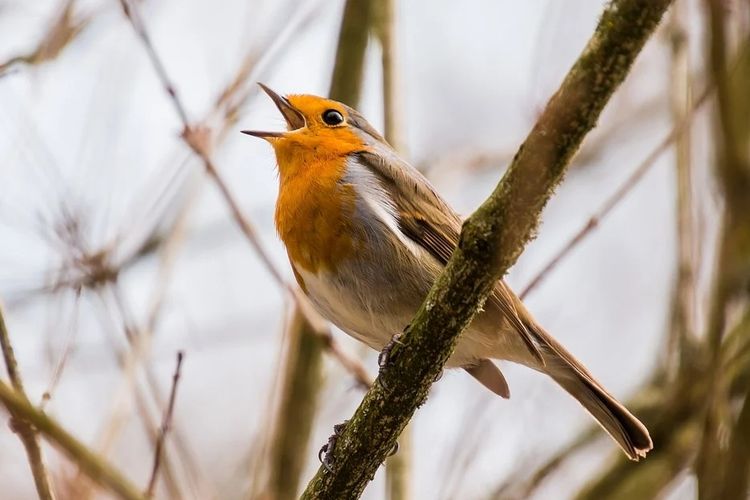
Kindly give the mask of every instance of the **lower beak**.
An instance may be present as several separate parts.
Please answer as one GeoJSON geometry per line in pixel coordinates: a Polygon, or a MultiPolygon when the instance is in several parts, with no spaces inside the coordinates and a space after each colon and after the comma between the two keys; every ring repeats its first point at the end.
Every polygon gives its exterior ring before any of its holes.
{"type": "MultiPolygon", "coordinates": [[[[297,130],[305,126],[305,120],[303,115],[289,103],[287,99],[279,95],[262,83],[257,83],[269,96],[273,101],[285,119],[289,131],[297,130]]],[[[281,137],[285,134],[281,132],[255,131],[249,130],[243,130],[242,133],[262,138],[276,138],[281,137]]]]}

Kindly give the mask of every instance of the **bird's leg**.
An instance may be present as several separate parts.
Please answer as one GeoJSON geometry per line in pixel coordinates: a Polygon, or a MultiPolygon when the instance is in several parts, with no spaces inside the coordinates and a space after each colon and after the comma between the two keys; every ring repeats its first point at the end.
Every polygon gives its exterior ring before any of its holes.
{"type": "Polygon", "coordinates": [[[333,466],[333,454],[337,440],[348,424],[348,420],[345,420],[344,422],[334,425],[334,433],[329,438],[327,442],[319,449],[318,458],[322,465],[331,473],[333,473],[332,464],[333,466]]]}
{"type": "MultiPolygon", "coordinates": [[[[384,347],[378,356],[378,364],[381,370],[385,368],[388,364],[390,360],[392,350],[396,344],[403,345],[403,343],[399,341],[403,334],[401,332],[394,334],[390,340],[384,347]]],[[[407,326],[403,331],[406,331],[407,326]]]]}

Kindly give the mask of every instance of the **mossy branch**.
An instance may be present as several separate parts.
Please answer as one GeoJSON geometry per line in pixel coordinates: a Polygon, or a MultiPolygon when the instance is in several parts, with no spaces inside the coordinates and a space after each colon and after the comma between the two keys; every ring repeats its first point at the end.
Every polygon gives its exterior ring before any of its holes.
{"type": "Polygon", "coordinates": [[[494,284],[516,260],[526,243],[533,237],[541,211],[561,180],[570,160],[588,131],[592,129],[609,98],[626,76],[633,62],[671,2],[667,0],[613,0],[605,9],[594,34],[512,161],[510,168],[492,194],[464,224],[458,247],[422,305],[406,334],[392,352],[391,363],[368,392],[338,440],[334,452],[333,473],[321,467],[301,498],[358,498],[380,466],[418,406],[424,403],[430,387],[455,347],[459,335],[480,308],[494,284]]]}

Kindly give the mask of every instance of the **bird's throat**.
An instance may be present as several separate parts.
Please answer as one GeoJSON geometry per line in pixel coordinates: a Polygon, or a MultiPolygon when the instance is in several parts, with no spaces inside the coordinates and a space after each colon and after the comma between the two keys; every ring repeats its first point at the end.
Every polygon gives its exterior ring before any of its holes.
{"type": "Polygon", "coordinates": [[[300,165],[280,165],[280,189],[276,207],[275,220],[277,230],[286,247],[290,259],[294,266],[315,273],[334,270],[339,262],[351,256],[356,249],[357,242],[355,236],[358,231],[353,220],[356,197],[354,186],[341,182],[345,170],[344,159],[339,160],[307,161],[300,165]]]}

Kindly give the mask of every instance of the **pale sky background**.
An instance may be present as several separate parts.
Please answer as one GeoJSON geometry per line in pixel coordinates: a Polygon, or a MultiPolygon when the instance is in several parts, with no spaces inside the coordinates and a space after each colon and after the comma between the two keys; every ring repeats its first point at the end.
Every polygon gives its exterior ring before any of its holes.
{"type": "MultiPolygon", "coordinates": [[[[123,245],[137,244],[156,214],[152,206],[163,186],[198,179],[199,166],[179,139],[180,124],[140,44],[115,1],[79,1],[77,13],[95,13],[92,23],[57,60],[39,67],[24,67],[0,80],[0,296],[7,305],[8,324],[30,396],[38,402],[72,330],[73,349],[47,411],[87,443],[95,444],[123,382],[111,345],[124,346],[121,328],[96,295],[86,293],[76,304],[70,293],[16,300],[26,290],[41,286],[61,261],[60,250],[42,238],[65,206],[84,217],[84,235],[94,249],[121,235],[123,245]]],[[[463,214],[479,205],[500,177],[505,163],[492,164],[478,173],[466,172],[459,159],[482,152],[512,155],[592,32],[602,8],[602,1],[495,1],[410,0],[398,2],[398,41],[408,153],[416,164],[445,159],[431,174],[438,189],[463,214]]],[[[205,182],[193,204],[185,244],[179,249],[150,359],[166,392],[178,348],[186,353],[175,415],[216,498],[240,498],[244,459],[264,428],[279,354],[284,298],[235,225],[213,185],[205,182]]],[[[579,357],[613,394],[623,401],[649,375],[663,345],[674,265],[674,201],[673,154],[668,152],[590,237],[573,252],[526,301],[545,327],[579,357]]],[[[284,48],[264,59],[249,82],[262,81],[281,93],[327,93],[340,18],[342,1],[146,0],[139,9],[192,120],[204,115],[250,49],[287,36],[284,48]]],[[[414,420],[415,499],[448,498],[450,480],[462,498],[481,498],[517,468],[527,470],[576,436],[592,421],[576,402],[551,382],[523,367],[505,366],[513,398],[498,399],[461,372],[446,373],[414,420]],[[473,460],[465,469],[457,464],[462,439],[473,460]]],[[[599,124],[603,128],[625,121],[598,156],[572,171],[547,208],[538,234],[507,279],[519,291],[667,134],[671,126],[668,110],[669,49],[663,31],[651,40],[599,124]]],[[[279,266],[291,278],[283,249],[273,230],[272,216],[277,187],[274,157],[266,143],[240,134],[239,129],[282,127],[283,121],[270,101],[255,90],[239,121],[215,155],[216,163],[279,266]]],[[[0,62],[32,46],[57,8],[57,1],[0,1],[0,62]]],[[[327,383],[304,478],[311,477],[318,464],[316,454],[335,424],[349,417],[361,398],[350,377],[329,359],[327,383]]],[[[33,498],[33,485],[21,443],[6,427],[4,412],[0,426],[0,498],[11,500],[33,498]]],[[[602,431],[601,440],[542,488],[536,498],[563,499],[619,451],[602,431]]],[[[135,417],[130,419],[111,456],[137,484],[146,484],[153,454],[135,417]]],[[[120,277],[122,294],[138,324],[144,322],[158,278],[158,259],[152,255],[120,277]]],[[[378,129],[382,124],[378,51],[371,44],[361,110],[378,129]]],[[[383,468],[363,498],[383,499],[383,468]]],[[[698,185],[707,179],[705,155],[697,155],[698,185]]],[[[71,472],[51,449],[47,451],[53,470],[71,472]]],[[[700,58],[699,30],[691,28],[693,59],[700,58]]],[[[341,333],[336,335],[351,353],[365,352],[341,333]]],[[[688,479],[673,498],[691,498],[693,489],[688,479]]],[[[366,367],[375,373],[375,354],[367,352],[366,367]]],[[[695,134],[706,135],[706,120],[700,119],[695,134]]],[[[691,25],[697,26],[695,5],[690,6],[691,25]]]]}

